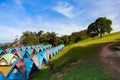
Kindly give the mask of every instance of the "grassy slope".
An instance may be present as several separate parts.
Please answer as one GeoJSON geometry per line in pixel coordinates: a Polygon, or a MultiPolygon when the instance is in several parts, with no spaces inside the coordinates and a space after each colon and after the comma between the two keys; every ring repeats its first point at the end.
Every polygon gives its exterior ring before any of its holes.
{"type": "Polygon", "coordinates": [[[115,77],[110,75],[112,75],[112,74],[108,72],[108,70],[106,66],[100,59],[97,53],[98,53],[98,50],[103,46],[107,44],[107,43],[119,38],[120,38],[120,32],[116,33],[115,33],[108,35],[105,36],[101,39],[98,38],[100,37],[96,37],[95,40],[89,39],[85,40],[75,44],[67,46],[58,54],[54,57],[53,56],[52,60],[55,65],[55,69],[52,73],[52,70],[51,72],[47,70],[47,66],[42,70],[35,75],[32,79],[33,80],[49,80],[50,77],[57,72],[59,72],[63,75],[60,77],[56,76],[52,77],[55,79],[53,80],[110,80],[114,79],[115,80],[115,77]],[[84,63],[73,65],[71,65],[71,62],[73,62],[79,59],[83,60],[84,63]]]}

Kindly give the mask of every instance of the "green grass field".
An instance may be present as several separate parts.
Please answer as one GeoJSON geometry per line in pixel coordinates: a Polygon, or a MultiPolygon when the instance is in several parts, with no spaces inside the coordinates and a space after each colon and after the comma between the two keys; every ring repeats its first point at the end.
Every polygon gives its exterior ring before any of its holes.
{"type": "Polygon", "coordinates": [[[52,62],[55,64],[54,69],[54,71],[48,71],[48,65],[45,66],[44,69],[35,74],[31,79],[32,80],[50,80],[50,78],[52,78],[51,80],[118,80],[116,76],[109,71],[107,65],[106,65],[103,63],[98,55],[98,53],[101,47],[115,40],[120,39],[120,32],[118,32],[108,35],[104,35],[102,39],[101,39],[98,37],[95,38],[95,40],[92,40],[91,38],[80,42],[78,43],[67,46],[60,52],[55,56],[52,58],[52,62]],[[71,65],[71,63],[76,62],[78,60],[82,60],[82,63],[78,63],[78,64],[71,65]],[[55,75],[55,74],[59,72],[59,75],[55,75]]]}

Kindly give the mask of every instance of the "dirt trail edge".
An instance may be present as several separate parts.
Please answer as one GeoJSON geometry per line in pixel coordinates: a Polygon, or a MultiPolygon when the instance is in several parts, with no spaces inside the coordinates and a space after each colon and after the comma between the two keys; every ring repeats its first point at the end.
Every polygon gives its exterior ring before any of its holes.
{"type": "MultiPolygon", "coordinates": [[[[101,48],[100,53],[99,52],[101,60],[109,67],[111,73],[112,72],[114,73],[112,74],[119,75],[120,75],[120,64],[114,61],[114,58],[117,57],[114,51],[110,50],[109,47],[115,43],[118,41],[116,41],[111,43],[110,43],[105,46],[101,48]]],[[[120,80],[120,76],[119,79],[120,80]]]]}

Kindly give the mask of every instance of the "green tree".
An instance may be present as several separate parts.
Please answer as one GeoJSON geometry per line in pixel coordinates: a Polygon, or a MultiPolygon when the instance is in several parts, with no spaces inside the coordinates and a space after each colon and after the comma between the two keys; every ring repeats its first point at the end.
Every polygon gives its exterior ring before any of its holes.
{"type": "Polygon", "coordinates": [[[65,35],[61,37],[61,39],[65,45],[69,45],[71,43],[70,38],[70,36],[66,35],[65,35]]]}
{"type": "Polygon", "coordinates": [[[92,23],[88,26],[87,33],[94,38],[96,36],[99,34],[100,36],[101,39],[103,37],[101,36],[105,33],[110,33],[112,30],[112,26],[111,28],[112,22],[111,20],[106,18],[107,17],[101,17],[97,19],[96,20],[96,21],[92,23]]]}
{"type": "Polygon", "coordinates": [[[42,30],[38,31],[38,35],[41,36],[44,32],[45,31],[42,30]]]}

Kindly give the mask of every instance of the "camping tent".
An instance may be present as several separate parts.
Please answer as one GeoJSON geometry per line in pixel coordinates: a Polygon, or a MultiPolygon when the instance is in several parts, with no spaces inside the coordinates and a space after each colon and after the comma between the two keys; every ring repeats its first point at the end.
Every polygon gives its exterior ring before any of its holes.
{"type": "Polygon", "coordinates": [[[50,56],[50,60],[54,55],[54,53],[53,49],[49,49],[50,54],[49,58],[50,56]]]}
{"type": "Polygon", "coordinates": [[[48,49],[52,48],[52,45],[48,44],[49,45],[45,45],[46,49],[48,49]]]}
{"type": "Polygon", "coordinates": [[[22,58],[22,55],[20,51],[15,51],[17,52],[13,54],[15,55],[19,58],[22,58]]]}
{"type": "Polygon", "coordinates": [[[10,53],[15,53],[15,49],[13,48],[9,48],[5,50],[7,51],[5,52],[10,53]]]}
{"type": "Polygon", "coordinates": [[[5,54],[7,53],[3,50],[1,49],[0,49],[0,57],[5,54]]]}
{"type": "Polygon", "coordinates": [[[23,57],[21,58],[27,58],[31,56],[32,55],[28,52],[23,50],[21,51],[20,52],[21,56],[23,57]]]}
{"type": "Polygon", "coordinates": [[[45,64],[45,62],[43,58],[40,54],[34,54],[31,58],[31,59],[35,64],[38,68],[38,69],[42,69],[42,66],[46,65],[45,64]]]}
{"type": "Polygon", "coordinates": [[[18,59],[14,54],[7,54],[3,55],[0,59],[0,70],[3,74],[5,77],[7,75],[10,69],[12,64],[18,59]]]}
{"type": "Polygon", "coordinates": [[[58,51],[56,47],[55,47],[53,47],[54,56],[55,55],[59,52],[58,51]]]}
{"type": "Polygon", "coordinates": [[[48,59],[46,51],[41,51],[39,54],[42,56],[45,61],[46,64],[48,61],[48,59]]]}
{"type": "Polygon", "coordinates": [[[24,58],[22,59],[21,59],[15,62],[13,66],[12,64],[12,67],[7,76],[9,79],[14,80],[12,79],[17,80],[28,80],[32,75],[38,71],[37,67],[36,66],[30,59],[24,58]]]}
{"type": "Polygon", "coordinates": [[[58,51],[61,51],[63,49],[64,45],[62,44],[58,46],[58,51]]]}
{"type": "Polygon", "coordinates": [[[17,57],[13,54],[7,54],[3,55],[0,59],[0,65],[11,65],[16,59],[17,61],[17,57]]]}
{"type": "Polygon", "coordinates": [[[46,48],[45,46],[41,46],[43,52],[44,50],[45,52],[46,48]]]}
{"type": "Polygon", "coordinates": [[[46,53],[48,60],[50,60],[50,52],[47,48],[46,53]]]}

